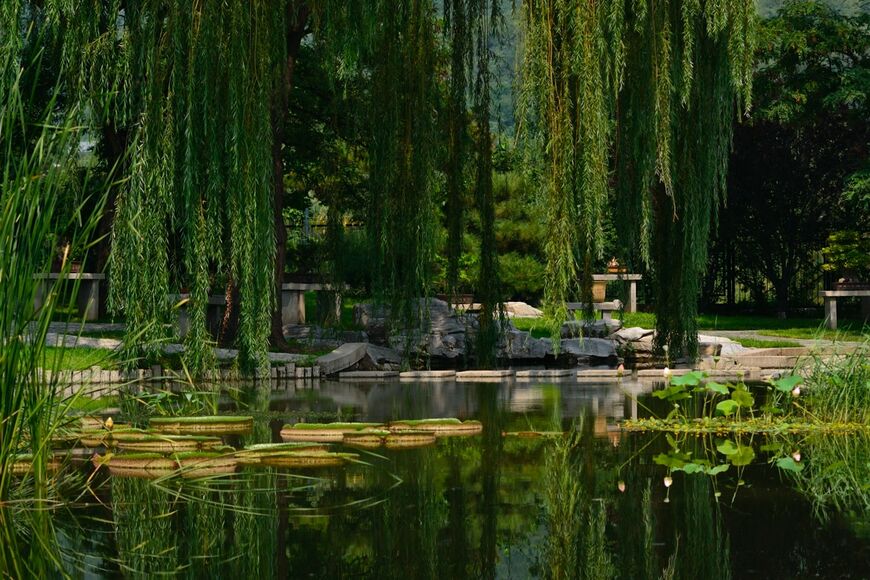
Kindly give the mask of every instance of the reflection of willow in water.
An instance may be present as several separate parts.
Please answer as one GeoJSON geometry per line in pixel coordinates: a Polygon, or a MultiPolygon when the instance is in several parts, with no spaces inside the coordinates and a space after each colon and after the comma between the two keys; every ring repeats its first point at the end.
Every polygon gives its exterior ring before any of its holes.
{"type": "Polygon", "coordinates": [[[136,578],[147,578],[158,574],[175,573],[179,567],[178,539],[173,523],[176,508],[174,498],[147,480],[135,478],[111,478],[112,506],[115,525],[115,537],[117,545],[118,563],[125,576],[136,578]]]}
{"type": "Polygon", "coordinates": [[[700,578],[711,580],[727,580],[731,578],[730,565],[730,548],[728,536],[723,527],[721,510],[714,497],[714,491],[709,477],[698,475],[687,475],[675,484],[672,490],[674,509],[673,533],[674,537],[674,551],[669,564],[675,574],[671,577],[686,580],[692,580],[700,578]]]}
{"type": "Polygon", "coordinates": [[[605,501],[596,499],[588,492],[579,453],[582,436],[582,423],[579,431],[572,431],[569,435],[554,442],[547,455],[545,466],[545,505],[547,518],[548,534],[544,557],[545,567],[549,572],[549,577],[555,579],[584,578],[605,579],[613,577],[614,569],[611,556],[607,548],[606,533],[607,515],[605,501]]]}
{"type": "Polygon", "coordinates": [[[796,486],[812,503],[815,515],[824,523],[835,513],[846,514],[855,524],[867,526],[870,519],[870,436],[862,433],[849,436],[818,436],[805,441],[803,445],[803,455],[808,458],[802,471],[794,475],[796,486]]]}
{"type": "MultiPolygon", "coordinates": [[[[606,579],[611,578],[637,579],[726,580],[730,578],[730,550],[719,507],[710,478],[703,475],[689,475],[679,478],[670,489],[670,503],[654,508],[651,484],[653,473],[649,465],[635,464],[621,473],[620,488],[625,491],[615,498],[614,470],[601,466],[594,440],[583,422],[568,436],[554,441],[548,449],[545,465],[544,500],[548,533],[543,555],[543,568],[548,578],[606,579]],[[667,545],[664,562],[655,548],[656,540],[667,545]]],[[[630,437],[622,444],[631,448],[630,437]]]]}
{"type": "MultiPolygon", "coordinates": [[[[244,472],[242,485],[240,485],[233,499],[236,508],[233,513],[233,551],[236,557],[231,564],[236,578],[272,578],[277,576],[276,569],[278,522],[277,497],[278,477],[273,469],[249,469],[244,472]]],[[[271,391],[270,383],[258,383],[252,396],[251,409],[255,414],[268,415],[271,391]]],[[[252,434],[244,439],[245,445],[272,443],[272,435],[268,419],[254,420],[252,434]]]]}

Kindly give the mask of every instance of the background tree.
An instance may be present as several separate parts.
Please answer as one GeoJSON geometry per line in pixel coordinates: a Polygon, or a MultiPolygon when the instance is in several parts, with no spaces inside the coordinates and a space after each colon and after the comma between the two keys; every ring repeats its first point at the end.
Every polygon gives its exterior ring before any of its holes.
{"type": "Polygon", "coordinates": [[[762,297],[765,280],[773,286],[776,310],[784,314],[788,310],[800,270],[821,276],[814,257],[830,233],[839,229],[866,229],[870,219],[864,199],[870,199],[870,183],[866,178],[870,161],[870,16],[864,14],[848,17],[818,1],[790,1],[761,26],[758,67],[755,78],[753,118],[736,128],[728,178],[728,201],[721,215],[717,248],[730,248],[734,253],[741,281],[762,297]]]}

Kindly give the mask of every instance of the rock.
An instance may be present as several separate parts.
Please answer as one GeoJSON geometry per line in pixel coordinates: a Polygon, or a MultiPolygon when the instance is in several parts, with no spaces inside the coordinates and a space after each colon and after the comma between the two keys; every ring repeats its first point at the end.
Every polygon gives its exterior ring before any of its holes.
{"type": "Polygon", "coordinates": [[[594,338],[586,338],[582,339],[563,339],[561,342],[561,352],[579,357],[609,358],[617,356],[616,345],[614,341],[608,339],[594,338]]]}
{"type": "Polygon", "coordinates": [[[394,371],[399,370],[401,363],[401,355],[395,350],[371,344],[367,344],[365,356],[355,366],[354,370],[365,371],[394,371]]]}
{"type": "Polygon", "coordinates": [[[361,360],[367,353],[367,343],[347,343],[341,345],[333,351],[317,358],[317,363],[320,367],[324,375],[332,375],[349,368],[353,366],[361,360]]]}
{"type": "Polygon", "coordinates": [[[619,320],[602,320],[589,321],[579,320],[566,321],[562,326],[560,332],[562,338],[576,338],[581,337],[604,338],[618,331],[622,328],[622,322],[619,320]]]}
{"type": "Polygon", "coordinates": [[[359,304],[354,307],[354,319],[357,324],[363,326],[368,337],[376,344],[389,346],[402,353],[409,350],[413,354],[421,354],[436,358],[454,359],[465,356],[467,327],[474,326],[475,319],[456,313],[446,302],[437,299],[421,300],[417,303],[422,313],[424,308],[428,308],[423,317],[428,322],[426,331],[419,330],[411,333],[397,333],[387,337],[389,325],[388,321],[389,309],[385,307],[375,307],[370,304],[359,304]]]}
{"type": "Polygon", "coordinates": [[[506,315],[510,318],[518,317],[527,318],[535,318],[543,316],[543,312],[541,310],[531,306],[524,302],[505,302],[504,305],[506,315]]]}
{"type": "Polygon", "coordinates": [[[621,344],[624,344],[628,342],[636,342],[648,337],[652,337],[654,333],[654,330],[649,330],[638,327],[633,327],[629,328],[624,328],[614,333],[614,339],[621,344]]]}
{"type": "Polygon", "coordinates": [[[499,347],[499,357],[502,358],[515,360],[532,359],[542,359],[549,355],[553,355],[552,346],[550,339],[539,339],[532,337],[530,333],[513,329],[507,329],[503,335],[502,341],[499,347]]]}

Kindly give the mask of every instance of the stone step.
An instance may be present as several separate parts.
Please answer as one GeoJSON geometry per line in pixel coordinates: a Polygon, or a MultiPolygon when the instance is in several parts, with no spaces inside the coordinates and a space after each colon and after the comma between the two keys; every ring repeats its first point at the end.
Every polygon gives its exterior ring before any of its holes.
{"type": "Polygon", "coordinates": [[[399,371],[345,371],[338,374],[341,381],[379,381],[389,379],[394,379],[399,377],[399,371]]]}
{"type": "Polygon", "coordinates": [[[511,369],[503,369],[501,370],[473,370],[463,371],[456,373],[456,380],[466,382],[481,382],[500,381],[514,376],[514,371],[511,369]]]}
{"type": "Polygon", "coordinates": [[[401,372],[399,375],[400,379],[404,381],[429,380],[451,380],[456,378],[456,371],[452,370],[424,370],[422,371],[411,371],[401,372]]]}
{"type": "Polygon", "coordinates": [[[775,369],[788,368],[792,368],[798,363],[799,356],[770,356],[750,354],[737,356],[722,357],[716,365],[716,369],[726,369],[737,366],[747,368],[775,369]]]}
{"type": "Polygon", "coordinates": [[[548,379],[569,378],[573,378],[577,372],[573,369],[530,369],[526,370],[520,370],[516,371],[516,378],[525,380],[532,379],[548,379]]]}

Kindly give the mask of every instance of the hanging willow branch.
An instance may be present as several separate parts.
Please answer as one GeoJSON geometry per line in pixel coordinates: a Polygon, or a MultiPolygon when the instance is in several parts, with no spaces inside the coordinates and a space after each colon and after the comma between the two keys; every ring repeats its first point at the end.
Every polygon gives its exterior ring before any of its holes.
{"type": "Polygon", "coordinates": [[[600,257],[603,215],[613,183],[617,229],[627,251],[638,251],[654,270],[657,312],[657,343],[693,357],[697,350],[697,289],[706,261],[707,239],[722,195],[735,103],[750,101],[755,10],[751,0],[638,0],[630,2],[615,0],[527,0],[523,9],[524,51],[519,112],[528,161],[537,165],[547,206],[550,236],[545,246],[547,261],[544,309],[556,328],[565,317],[565,302],[579,289],[586,300],[593,259],[600,257]]]}
{"type": "Polygon", "coordinates": [[[492,137],[490,128],[492,43],[497,39],[501,16],[498,0],[447,0],[444,5],[445,22],[450,41],[451,61],[448,112],[448,148],[446,221],[448,234],[447,255],[447,282],[449,294],[453,295],[457,285],[462,247],[464,212],[467,196],[465,179],[467,159],[471,152],[474,162],[474,202],[479,212],[481,229],[480,264],[476,286],[476,296],[481,305],[476,343],[477,363],[486,368],[494,364],[501,327],[497,320],[502,314],[495,232],[495,210],[492,179],[492,137]],[[470,95],[472,103],[475,131],[472,151],[468,147],[469,131],[467,107],[470,95]],[[474,80],[469,91],[468,80],[473,74],[474,80]]]}

